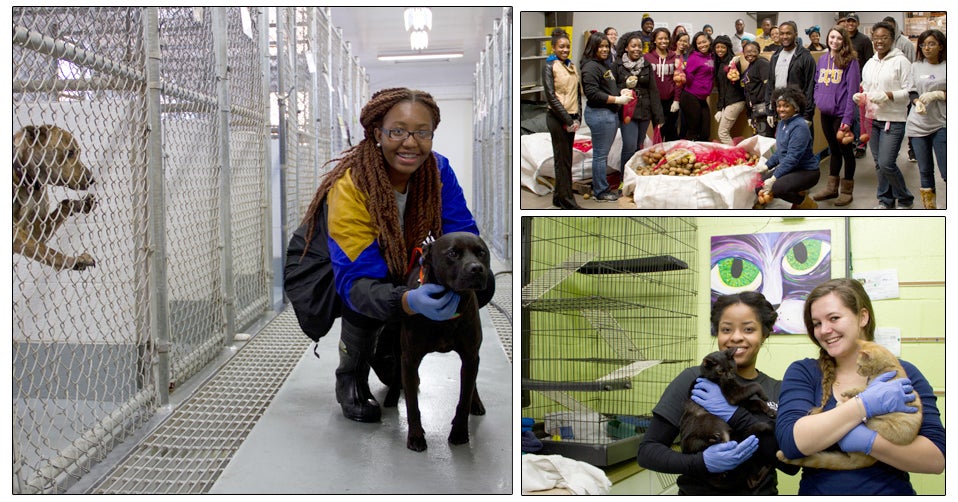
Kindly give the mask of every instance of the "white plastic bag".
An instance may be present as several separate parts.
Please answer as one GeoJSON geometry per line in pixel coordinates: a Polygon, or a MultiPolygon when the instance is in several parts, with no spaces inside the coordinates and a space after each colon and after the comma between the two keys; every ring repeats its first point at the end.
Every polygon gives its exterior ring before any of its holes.
{"type": "MultiPolygon", "coordinates": [[[[635,207],[642,209],[715,209],[750,208],[754,204],[755,198],[754,187],[758,174],[767,170],[766,161],[769,151],[774,144],[774,139],[754,136],[743,141],[738,145],[750,154],[759,154],[759,160],[755,166],[745,165],[734,166],[719,170],[700,176],[669,176],[663,175],[641,176],[636,173],[636,168],[644,166],[642,155],[647,149],[637,152],[628,162],[623,172],[623,194],[632,196],[635,207]]],[[[699,143],[710,148],[732,148],[718,143],[699,143]]],[[[655,147],[668,150],[677,142],[669,142],[655,147]]]]}

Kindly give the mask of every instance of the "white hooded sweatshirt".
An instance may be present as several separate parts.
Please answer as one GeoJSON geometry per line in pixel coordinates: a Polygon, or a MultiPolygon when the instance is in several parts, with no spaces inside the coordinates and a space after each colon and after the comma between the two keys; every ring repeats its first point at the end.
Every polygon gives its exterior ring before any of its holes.
{"type": "Polygon", "coordinates": [[[903,53],[898,48],[892,48],[881,60],[877,53],[868,60],[862,70],[862,89],[864,93],[881,92],[891,92],[893,98],[877,105],[875,120],[895,122],[905,122],[907,117],[907,109],[909,102],[909,90],[913,87],[911,63],[903,53]]]}

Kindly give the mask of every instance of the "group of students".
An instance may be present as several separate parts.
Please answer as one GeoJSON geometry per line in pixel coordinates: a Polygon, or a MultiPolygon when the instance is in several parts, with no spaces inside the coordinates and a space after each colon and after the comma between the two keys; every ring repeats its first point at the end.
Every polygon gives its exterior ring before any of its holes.
{"type": "Polygon", "coordinates": [[[945,433],[932,387],[914,364],[900,361],[908,378],[893,379],[890,372],[870,381],[856,372],[860,340],[874,341],[876,318],[870,299],[859,281],[842,278],[828,281],[813,289],[804,303],[803,318],[809,338],[819,349],[818,359],[805,358],[790,364],[780,382],[757,369],[758,356],[777,319],[777,311],[760,292],[749,292],[720,296],[713,304],[709,321],[720,351],[735,347],[736,379],[742,383],[753,382],[761,386],[778,415],[775,419],[729,403],[716,383],[700,377],[700,367],[688,368],[672,381],[653,410],[651,422],[638,448],[638,463],[645,468],[664,473],[676,473],[680,495],[777,495],[777,469],[794,476],[800,467],[777,460],[778,451],[791,460],[834,448],[844,452],[862,452],[878,460],[869,467],[845,470],[803,467],[798,495],[894,495],[915,494],[908,472],[939,473],[944,471],[945,433]],[[700,453],[685,453],[671,449],[679,434],[682,412],[692,387],[692,400],[729,424],[733,431],[749,431],[758,421],[773,422],[770,431],[753,434],[743,440],[713,444],[700,453]],[[895,444],[864,425],[869,418],[897,412],[914,413],[919,409],[909,404],[917,397],[922,405],[921,427],[916,438],[906,445],[895,444]],[[718,474],[734,480],[747,469],[751,482],[718,487],[710,481],[718,474]],[[842,396],[847,389],[865,387],[855,398],[842,396]],[[821,405],[821,413],[808,413],[821,405]],[[773,467],[755,470],[753,465],[773,467]]]}
{"type": "Polygon", "coordinates": [[[858,16],[852,13],[826,32],[823,45],[818,26],[806,30],[812,48],[825,48],[818,62],[798,40],[798,27],[791,20],[772,28],[770,19],[763,20],[763,35],[758,37],[743,32],[744,22],[736,21],[736,35],[711,37],[711,26],[690,36],[681,24],[673,30],[654,28],[652,17],[644,17],[641,29],[619,36],[614,28],[593,32],[586,42],[578,67],[571,59],[571,41],[566,31],[557,28],[552,34],[553,53],[543,67],[543,83],[549,110],[546,117],[552,139],[556,180],[553,204],[564,209],[579,209],[572,192],[571,163],[575,132],[585,120],[592,133],[592,194],[597,201],[615,201],[618,197],[606,180],[607,160],[617,131],[621,131],[623,166],[641,148],[650,125],[662,140],[710,141],[712,117],[718,123],[717,141],[732,145],[732,127],[744,112],[755,134],[776,138],[777,149],[756,192],[760,200],[783,199],[797,209],[815,209],[818,201],[834,199],[835,206],[845,206],[853,201],[855,159],[864,155],[866,142],[870,148],[878,171],[878,208],[910,208],[915,203],[896,160],[905,136],[921,172],[921,197],[924,208],[936,208],[935,160],[943,183],[946,179],[946,95],[945,36],[940,30],[927,30],[918,37],[919,50],[912,61],[896,46],[913,47],[908,39],[898,33],[891,17],[873,25],[871,39],[858,31],[858,16]],[[821,111],[821,128],[829,146],[829,174],[825,187],[810,193],[819,180],[819,163],[824,155],[813,152],[813,120],[816,108],[821,111]],[[714,90],[718,91],[714,114],[707,100],[714,90]],[[870,123],[872,129],[861,131],[861,125],[870,123]]]}

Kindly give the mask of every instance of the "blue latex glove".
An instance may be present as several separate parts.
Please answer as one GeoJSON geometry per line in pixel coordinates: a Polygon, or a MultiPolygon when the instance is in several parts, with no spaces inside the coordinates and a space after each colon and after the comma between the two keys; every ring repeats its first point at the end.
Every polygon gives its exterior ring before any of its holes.
{"type": "Polygon", "coordinates": [[[913,387],[910,379],[906,378],[891,380],[897,374],[892,371],[878,376],[859,395],[864,405],[867,418],[894,412],[904,412],[913,413],[918,411],[917,407],[907,406],[906,403],[913,401],[916,397],[913,393],[913,387]]]}
{"type": "Polygon", "coordinates": [[[712,445],[702,452],[706,466],[710,473],[720,473],[730,471],[738,466],[753,455],[758,448],[759,444],[758,439],[753,435],[740,442],[733,441],[712,445]]]}
{"type": "Polygon", "coordinates": [[[692,390],[691,399],[704,408],[710,413],[719,417],[728,422],[738,408],[728,403],[721,390],[718,384],[702,377],[696,379],[696,383],[692,390]]]}
{"type": "Polygon", "coordinates": [[[440,285],[427,283],[422,285],[418,288],[409,290],[406,294],[407,303],[411,310],[428,318],[437,321],[447,320],[455,316],[460,298],[458,294],[440,285]],[[444,293],[440,296],[434,296],[440,293],[444,293]]]}
{"type": "Polygon", "coordinates": [[[878,433],[870,429],[863,424],[859,424],[847,433],[843,438],[837,442],[841,450],[847,452],[861,452],[869,455],[878,433]]]}

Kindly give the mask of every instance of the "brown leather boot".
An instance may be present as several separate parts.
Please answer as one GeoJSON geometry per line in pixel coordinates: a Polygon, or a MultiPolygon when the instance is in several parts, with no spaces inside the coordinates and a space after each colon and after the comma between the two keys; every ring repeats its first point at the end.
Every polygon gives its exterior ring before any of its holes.
{"type": "Polygon", "coordinates": [[[937,209],[936,204],[936,193],[934,188],[920,188],[921,198],[925,209],[937,209]]]}
{"type": "Polygon", "coordinates": [[[812,197],[805,193],[804,198],[802,202],[798,204],[792,204],[791,209],[817,209],[818,205],[812,198],[812,197]]]}
{"type": "Polygon", "coordinates": [[[832,199],[838,197],[839,177],[837,176],[828,176],[827,185],[812,193],[811,198],[816,201],[832,199]]]}
{"type": "Polygon", "coordinates": [[[833,204],[836,206],[845,206],[849,204],[854,200],[852,194],[854,187],[854,180],[841,179],[840,184],[840,194],[833,204]]]}

